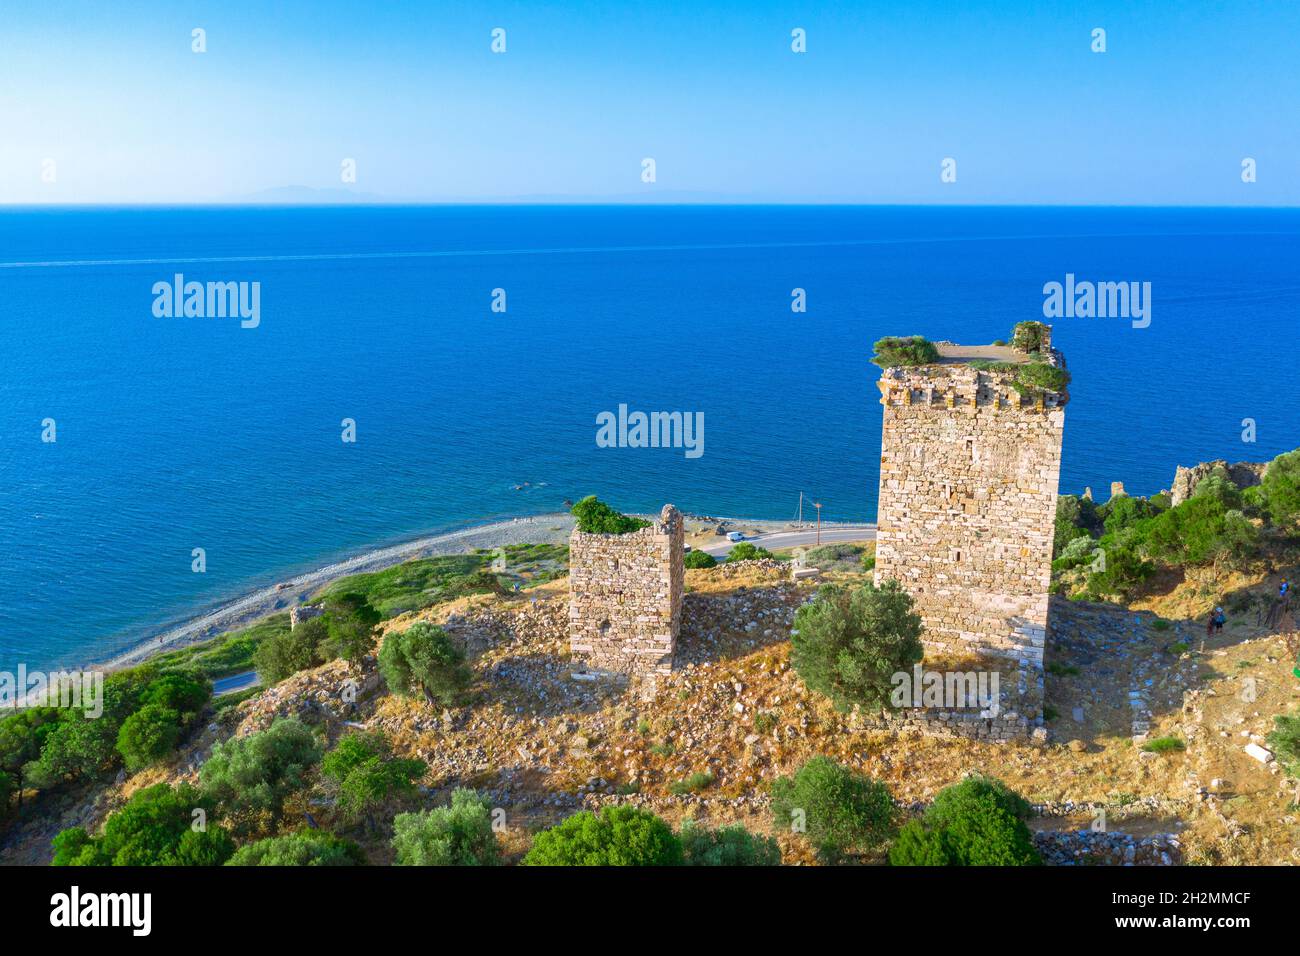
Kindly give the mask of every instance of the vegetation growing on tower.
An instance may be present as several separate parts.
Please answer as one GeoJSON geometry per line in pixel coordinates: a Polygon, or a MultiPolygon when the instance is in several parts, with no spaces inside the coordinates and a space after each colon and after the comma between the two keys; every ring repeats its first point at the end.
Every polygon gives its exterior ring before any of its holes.
{"type": "Polygon", "coordinates": [[[939,352],[934,343],[919,335],[883,337],[874,343],[874,354],[871,361],[882,368],[925,365],[937,362],[939,358],[939,352]]]}
{"type": "Polygon", "coordinates": [[[649,526],[649,521],[624,515],[598,499],[594,494],[580,500],[572,507],[571,512],[577,520],[577,528],[584,533],[613,534],[626,534],[649,526]]]}

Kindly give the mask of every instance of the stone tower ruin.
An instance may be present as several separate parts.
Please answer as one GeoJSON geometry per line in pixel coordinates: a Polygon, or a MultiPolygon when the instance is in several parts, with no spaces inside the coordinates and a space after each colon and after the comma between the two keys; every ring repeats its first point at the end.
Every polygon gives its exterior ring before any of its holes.
{"type": "MultiPolygon", "coordinates": [[[[958,731],[973,736],[1018,737],[1042,722],[1044,648],[1048,628],[1049,584],[1067,392],[1026,386],[1027,364],[1037,362],[1064,369],[1064,357],[1050,345],[1050,326],[1037,325],[1034,356],[1011,347],[938,344],[939,358],[934,364],[885,368],[878,383],[884,405],[875,580],[897,579],[914,600],[925,627],[926,662],[982,660],[1012,679],[1002,681],[1003,710],[998,720],[958,731]]],[[[931,715],[933,719],[953,721],[953,715],[931,715]]]]}
{"type": "Polygon", "coordinates": [[[626,534],[588,534],[575,528],[570,539],[570,651],[587,659],[594,668],[638,676],[670,672],[680,626],[684,584],[684,517],[671,505],[665,505],[658,519],[649,526],[626,534]]]}

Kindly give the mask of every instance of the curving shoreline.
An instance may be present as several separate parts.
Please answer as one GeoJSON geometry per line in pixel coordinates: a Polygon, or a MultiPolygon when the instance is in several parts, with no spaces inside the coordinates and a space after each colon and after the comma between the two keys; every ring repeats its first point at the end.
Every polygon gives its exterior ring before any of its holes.
{"type": "Polygon", "coordinates": [[[137,665],[157,654],[206,641],[302,602],[315,592],[341,578],[385,569],[416,558],[462,553],[478,548],[492,548],[521,543],[565,543],[573,526],[573,518],[566,513],[550,513],[542,515],[512,518],[419,538],[399,544],[367,551],[353,557],[334,562],[256,590],[188,620],[159,634],[149,636],[98,666],[110,671],[137,665]]]}
{"type": "MultiPolygon", "coordinates": [[[[134,646],[101,663],[89,666],[110,671],[137,665],[158,654],[210,640],[307,600],[312,594],[338,579],[357,574],[379,571],[410,560],[430,556],[457,554],[479,548],[491,549],[508,545],[532,543],[566,544],[575,523],[567,511],[515,517],[414,539],[400,544],[379,548],[296,575],[273,585],[262,587],[234,600],[190,618],[183,623],[141,639],[134,646]]],[[[781,530],[791,526],[788,520],[687,516],[689,521],[703,526],[724,521],[756,530],[781,530]]],[[[823,522],[827,528],[838,522],[823,522]]]]}

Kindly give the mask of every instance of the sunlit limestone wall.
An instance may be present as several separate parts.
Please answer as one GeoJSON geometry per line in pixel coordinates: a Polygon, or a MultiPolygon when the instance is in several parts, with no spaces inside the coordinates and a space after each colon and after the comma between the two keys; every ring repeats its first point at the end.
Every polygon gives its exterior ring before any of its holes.
{"type": "Polygon", "coordinates": [[[1050,392],[1021,396],[1005,372],[982,371],[963,364],[886,369],[879,382],[884,408],[875,579],[897,579],[913,598],[924,622],[927,659],[967,660],[987,656],[1014,663],[1017,679],[1013,700],[1016,715],[1041,725],[1043,657],[1048,625],[1048,595],[1066,396],[1050,392]]]}
{"type": "Polygon", "coordinates": [[[639,675],[669,672],[680,628],[684,578],[684,520],[672,505],[665,505],[657,521],[648,527],[626,534],[590,534],[575,530],[570,539],[570,648],[596,669],[639,675]]]}

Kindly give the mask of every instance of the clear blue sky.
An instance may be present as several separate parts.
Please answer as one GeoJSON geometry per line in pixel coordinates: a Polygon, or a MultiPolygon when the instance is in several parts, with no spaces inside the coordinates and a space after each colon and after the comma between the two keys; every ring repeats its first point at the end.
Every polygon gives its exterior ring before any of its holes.
{"type": "Polygon", "coordinates": [[[357,191],[397,199],[625,198],[643,196],[701,200],[986,203],[1300,204],[1300,2],[1279,2],[960,2],[956,0],[838,3],[715,2],[583,3],[335,2],[331,0],[184,2],[5,0],[0,16],[0,202],[189,202],[227,199],[291,185],[340,189],[340,162],[357,160],[357,191]],[[1242,157],[1258,160],[1258,183],[1241,183],[1242,157]],[[653,188],[639,181],[643,156],[658,163],[653,188]],[[806,29],[808,53],[791,53],[790,30],[806,29]],[[944,157],[957,159],[957,183],[939,182],[944,157]],[[490,52],[492,28],[507,30],[507,53],[490,52]],[[194,27],[207,30],[207,53],[190,52],[194,27]],[[1090,52],[1094,27],[1106,29],[1107,53],[1090,52]],[[56,182],[41,182],[46,159],[55,160],[56,182]]]}

